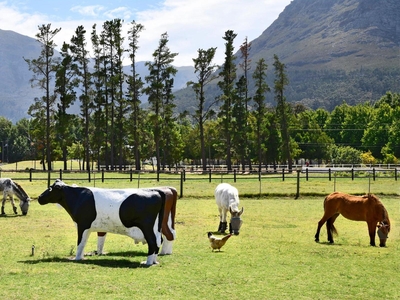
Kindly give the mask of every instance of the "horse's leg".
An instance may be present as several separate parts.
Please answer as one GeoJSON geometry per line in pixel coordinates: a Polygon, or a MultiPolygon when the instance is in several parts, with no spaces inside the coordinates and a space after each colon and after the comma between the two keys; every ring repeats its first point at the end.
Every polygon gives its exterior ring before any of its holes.
{"type": "Polygon", "coordinates": [[[340,215],[337,213],[330,217],[326,222],[326,226],[327,230],[328,240],[330,243],[334,243],[333,237],[333,233],[336,233],[336,230],[334,225],[333,224],[338,216],[340,215]]]}
{"type": "Polygon", "coordinates": [[[370,245],[372,246],[376,246],[375,241],[376,230],[376,226],[377,222],[376,221],[374,222],[367,222],[368,228],[370,239],[370,245]]]}
{"type": "Polygon", "coordinates": [[[219,220],[220,218],[219,226],[217,231],[220,232],[222,227],[222,208],[220,207],[218,207],[219,213],[219,220]]]}
{"type": "Polygon", "coordinates": [[[3,197],[1,210],[1,214],[4,215],[5,215],[4,207],[5,205],[7,195],[6,192],[3,192],[3,197]]]}
{"type": "Polygon", "coordinates": [[[315,236],[315,241],[318,242],[319,242],[319,238],[320,230],[324,223],[327,221],[328,218],[325,213],[324,215],[318,223],[317,230],[315,236]]]}
{"type": "Polygon", "coordinates": [[[218,232],[222,233],[226,233],[225,232],[227,228],[227,223],[226,219],[227,215],[227,210],[225,209],[221,209],[220,212],[221,213],[220,216],[221,216],[220,219],[221,220],[220,223],[220,227],[218,231],[218,232]]]}
{"type": "Polygon", "coordinates": [[[12,195],[11,194],[10,199],[13,209],[14,213],[17,214],[17,208],[14,201],[14,196],[12,195]]]}

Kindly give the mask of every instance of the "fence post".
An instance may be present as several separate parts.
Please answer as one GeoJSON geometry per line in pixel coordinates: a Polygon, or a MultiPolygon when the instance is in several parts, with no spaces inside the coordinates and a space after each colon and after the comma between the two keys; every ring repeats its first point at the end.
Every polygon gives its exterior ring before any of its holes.
{"type": "Polygon", "coordinates": [[[62,169],[60,169],[59,172],[59,178],[62,182],[62,169]]]}
{"type": "Polygon", "coordinates": [[[373,168],[373,179],[375,182],[376,173],[375,172],[375,168],[373,168]]]}
{"type": "MultiPolygon", "coordinates": [[[[308,181],[308,168],[306,168],[306,181],[308,181]]],[[[299,171],[298,170],[298,172],[299,172],[299,171]]]]}
{"type": "Polygon", "coordinates": [[[186,172],[184,168],[183,173],[183,180],[186,181],[186,172]]]}
{"type": "Polygon", "coordinates": [[[297,170],[297,187],[295,200],[296,199],[300,198],[299,197],[300,191],[300,170],[297,170]]]}
{"type": "Polygon", "coordinates": [[[395,181],[397,181],[397,168],[395,168],[394,171],[395,181]]]}
{"type": "MultiPolygon", "coordinates": [[[[34,169],[30,168],[29,171],[29,181],[32,182],[32,170],[34,169]]],[[[0,174],[1,176],[1,172],[0,174]]]]}
{"type": "Polygon", "coordinates": [[[184,174],[184,169],[183,172],[181,172],[180,188],[180,198],[184,197],[183,196],[183,190],[184,174]]]}
{"type": "Polygon", "coordinates": [[[286,180],[285,179],[285,170],[283,167],[282,172],[282,181],[286,180]]]}
{"type": "Polygon", "coordinates": [[[209,180],[210,184],[212,180],[212,173],[210,168],[209,170],[209,180]]]}
{"type": "Polygon", "coordinates": [[[104,169],[102,169],[102,183],[104,183],[104,169]]]}
{"type": "Polygon", "coordinates": [[[234,169],[234,181],[236,184],[236,169],[234,169]]]}
{"type": "Polygon", "coordinates": [[[329,181],[331,181],[331,168],[328,169],[329,177],[329,181]]]}
{"type": "Polygon", "coordinates": [[[258,173],[258,178],[260,182],[261,180],[261,170],[259,170],[258,173]]]}
{"type": "Polygon", "coordinates": [[[354,168],[351,169],[351,175],[353,181],[354,179],[354,168]]]}
{"type": "Polygon", "coordinates": [[[132,177],[133,173],[132,175],[133,172],[131,167],[130,172],[130,182],[132,182],[132,177]]]}

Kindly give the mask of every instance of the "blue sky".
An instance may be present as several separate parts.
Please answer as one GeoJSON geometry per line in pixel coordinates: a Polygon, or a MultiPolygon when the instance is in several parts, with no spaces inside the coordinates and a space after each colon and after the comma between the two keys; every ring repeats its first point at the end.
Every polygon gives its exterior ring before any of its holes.
{"type": "MultiPolygon", "coordinates": [[[[104,21],[119,18],[125,21],[123,31],[127,33],[129,22],[134,21],[143,25],[146,29],[140,35],[137,61],[146,61],[152,59],[151,55],[157,47],[160,38],[163,33],[167,32],[169,37],[169,47],[171,52],[180,53],[175,57],[174,65],[179,66],[193,65],[192,58],[197,58],[197,49],[207,49],[211,47],[217,47],[215,63],[222,64],[224,56],[224,42],[222,38],[226,30],[233,30],[237,35],[235,42],[235,50],[237,50],[247,36],[249,41],[258,37],[279,15],[292,0],[110,0],[86,0],[82,1],[74,0],[60,1],[22,0],[4,1],[0,0],[0,29],[14,31],[34,38],[39,25],[51,23],[53,28],[62,28],[55,38],[56,45],[61,46],[64,41],[69,42],[76,28],[83,25],[89,34],[93,24],[97,24],[99,32],[104,21]]],[[[88,34],[87,39],[90,48],[90,38],[88,34]]]]}

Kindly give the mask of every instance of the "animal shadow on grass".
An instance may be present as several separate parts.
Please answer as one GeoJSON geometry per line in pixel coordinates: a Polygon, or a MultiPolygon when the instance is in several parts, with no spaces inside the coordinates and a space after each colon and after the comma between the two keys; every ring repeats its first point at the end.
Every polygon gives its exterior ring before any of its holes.
{"type": "MultiPolygon", "coordinates": [[[[32,264],[32,265],[40,263],[77,263],[81,264],[94,265],[102,267],[113,268],[129,268],[133,269],[138,268],[146,268],[150,267],[145,264],[127,259],[114,259],[110,257],[112,256],[127,257],[146,256],[147,258],[147,254],[143,252],[129,251],[127,252],[115,252],[101,255],[101,259],[87,259],[76,261],[75,262],[74,257],[55,257],[32,260],[20,261],[21,263],[32,264]]],[[[96,255],[84,255],[87,256],[98,256],[96,255]]]]}
{"type": "Polygon", "coordinates": [[[12,218],[23,217],[27,217],[20,214],[0,214],[0,218],[12,218]]]}

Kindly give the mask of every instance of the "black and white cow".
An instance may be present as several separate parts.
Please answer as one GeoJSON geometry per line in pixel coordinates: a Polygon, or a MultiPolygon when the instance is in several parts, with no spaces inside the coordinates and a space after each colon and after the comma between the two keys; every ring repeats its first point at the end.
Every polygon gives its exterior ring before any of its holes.
{"type": "Polygon", "coordinates": [[[56,182],[39,196],[38,200],[39,204],[43,205],[49,203],[58,203],[67,211],[77,226],[78,234],[76,260],[83,260],[84,252],[84,248],[91,232],[110,232],[129,236],[137,242],[141,241],[148,244],[148,255],[146,265],[152,265],[157,263],[157,257],[162,240],[162,236],[161,231],[163,219],[165,202],[165,195],[162,191],[130,189],[108,189],[85,187],[70,186],[57,179],[56,182]]]}

